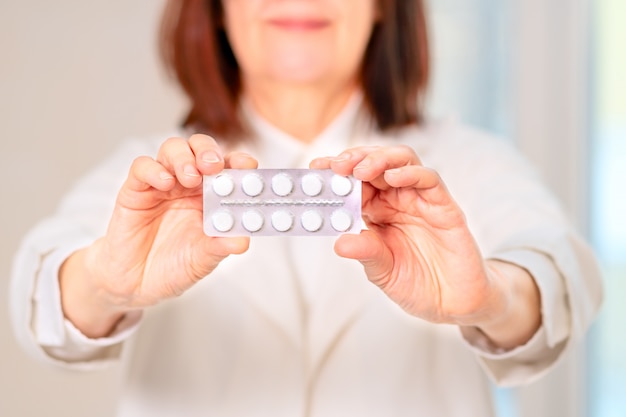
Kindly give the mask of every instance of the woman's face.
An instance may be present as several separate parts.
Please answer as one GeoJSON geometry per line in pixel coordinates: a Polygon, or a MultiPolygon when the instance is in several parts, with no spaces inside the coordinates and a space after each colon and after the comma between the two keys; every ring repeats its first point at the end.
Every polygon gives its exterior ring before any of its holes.
{"type": "Polygon", "coordinates": [[[259,82],[310,84],[351,82],[357,74],[376,18],[376,0],[223,0],[225,28],[245,81],[259,82]]]}

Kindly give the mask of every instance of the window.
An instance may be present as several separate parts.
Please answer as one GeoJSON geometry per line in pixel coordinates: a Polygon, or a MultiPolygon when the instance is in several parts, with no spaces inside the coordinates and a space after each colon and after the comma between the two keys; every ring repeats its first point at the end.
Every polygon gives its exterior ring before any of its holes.
{"type": "Polygon", "coordinates": [[[429,2],[434,54],[434,82],[430,104],[433,115],[453,115],[462,121],[512,139],[540,170],[548,184],[562,201],[580,230],[587,235],[600,259],[605,275],[605,299],[601,315],[591,331],[587,348],[581,347],[545,379],[528,387],[510,390],[497,389],[499,415],[503,417],[583,417],[622,417],[626,411],[626,27],[626,1],[620,0],[546,2],[542,0],[437,0],[429,2]]]}
{"type": "Polygon", "coordinates": [[[622,417],[626,411],[626,185],[626,29],[624,23],[626,16],[626,3],[622,0],[595,1],[593,19],[593,52],[591,85],[593,90],[591,159],[592,176],[591,187],[591,231],[592,241],[600,258],[605,275],[605,301],[600,319],[594,327],[590,343],[589,368],[591,377],[589,415],[595,417],[622,417]]]}
{"type": "Polygon", "coordinates": [[[512,0],[438,0],[429,2],[430,32],[433,48],[433,77],[429,107],[432,115],[436,117],[453,117],[471,125],[485,129],[508,138],[512,138],[510,72],[511,58],[510,4],[512,0]]]}

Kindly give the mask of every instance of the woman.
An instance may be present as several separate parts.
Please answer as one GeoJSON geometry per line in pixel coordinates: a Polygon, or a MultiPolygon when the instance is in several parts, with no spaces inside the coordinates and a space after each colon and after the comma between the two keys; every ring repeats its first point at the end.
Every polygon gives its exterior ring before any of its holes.
{"type": "Polygon", "coordinates": [[[557,205],[521,159],[504,144],[459,126],[424,122],[420,105],[427,82],[428,57],[422,1],[329,0],[309,1],[247,0],[171,0],[165,13],[164,55],[191,101],[184,133],[165,141],[133,143],[81,182],[66,199],[56,215],[33,230],[18,253],[13,283],[13,316],[21,340],[35,355],[83,370],[124,357],[129,373],[120,401],[119,416],[362,415],[492,416],[487,376],[504,385],[529,383],[550,369],[572,341],[583,336],[600,303],[601,289],[596,264],[587,246],[571,231],[557,205]],[[308,167],[328,169],[363,180],[363,216],[368,229],[336,240],[303,238],[211,238],[202,233],[202,176],[219,173],[224,168],[308,167]]]}

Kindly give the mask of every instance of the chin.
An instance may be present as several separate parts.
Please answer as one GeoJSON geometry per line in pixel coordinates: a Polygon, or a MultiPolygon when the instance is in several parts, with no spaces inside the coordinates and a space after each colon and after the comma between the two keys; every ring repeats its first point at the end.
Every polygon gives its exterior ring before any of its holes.
{"type": "Polygon", "coordinates": [[[292,82],[310,83],[325,79],[332,76],[337,70],[330,65],[325,64],[323,60],[306,57],[299,59],[295,59],[291,56],[289,59],[275,60],[271,63],[269,72],[274,79],[292,82]]]}
{"type": "Polygon", "coordinates": [[[329,79],[330,77],[324,74],[316,73],[316,72],[292,70],[293,71],[283,71],[276,73],[276,72],[271,75],[272,79],[282,82],[296,84],[316,84],[326,79],[329,79]]]}

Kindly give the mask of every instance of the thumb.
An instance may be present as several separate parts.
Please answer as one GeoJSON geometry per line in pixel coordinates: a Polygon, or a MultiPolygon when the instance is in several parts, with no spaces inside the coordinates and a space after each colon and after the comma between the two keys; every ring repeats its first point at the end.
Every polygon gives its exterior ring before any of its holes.
{"type": "Polygon", "coordinates": [[[383,285],[393,269],[393,256],[391,252],[380,236],[376,233],[370,230],[364,230],[359,235],[347,234],[340,236],[336,242],[334,248],[337,255],[346,258],[358,260],[363,265],[369,280],[379,286],[383,285]]]}
{"type": "Polygon", "coordinates": [[[213,237],[203,236],[195,245],[193,259],[196,259],[195,268],[196,274],[201,277],[207,275],[213,271],[218,265],[222,261],[228,256],[242,254],[248,250],[250,241],[250,237],[213,237]]]}

